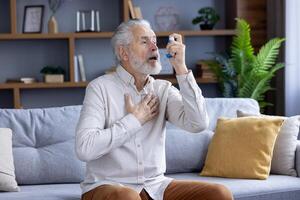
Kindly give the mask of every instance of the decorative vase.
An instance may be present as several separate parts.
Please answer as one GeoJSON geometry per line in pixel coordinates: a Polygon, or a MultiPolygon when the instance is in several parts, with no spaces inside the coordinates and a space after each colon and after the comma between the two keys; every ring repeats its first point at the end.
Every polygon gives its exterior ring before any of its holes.
{"type": "Polygon", "coordinates": [[[58,25],[56,20],[54,16],[51,16],[48,22],[48,33],[58,33],[58,25]]]}

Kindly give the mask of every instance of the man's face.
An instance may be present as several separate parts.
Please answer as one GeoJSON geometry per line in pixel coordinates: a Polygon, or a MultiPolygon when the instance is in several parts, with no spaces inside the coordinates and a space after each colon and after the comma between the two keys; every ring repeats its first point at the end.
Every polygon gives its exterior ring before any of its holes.
{"type": "Polygon", "coordinates": [[[133,35],[133,39],[130,45],[129,46],[128,57],[129,55],[129,62],[132,68],[136,70],[138,72],[144,74],[157,74],[159,73],[161,69],[161,65],[160,60],[158,49],[156,45],[156,37],[154,32],[150,29],[144,26],[134,26],[132,30],[133,35]]]}

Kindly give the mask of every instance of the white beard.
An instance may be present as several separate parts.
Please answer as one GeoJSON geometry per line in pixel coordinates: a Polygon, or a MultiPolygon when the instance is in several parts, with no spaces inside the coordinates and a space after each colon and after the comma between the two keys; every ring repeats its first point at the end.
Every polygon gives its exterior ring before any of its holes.
{"type": "Polygon", "coordinates": [[[129,56],[129,62],[132,67],[132,68],[141,73],[146,75],[155,74],[159,74],[159,71],[160,73],[162,67],[161,64],[159,55],[158,53],[158,57],[157,62],[156,62],[154,67],[152,66],[146,61],[140,59],[132,53],[130,51],[129,56]]]}

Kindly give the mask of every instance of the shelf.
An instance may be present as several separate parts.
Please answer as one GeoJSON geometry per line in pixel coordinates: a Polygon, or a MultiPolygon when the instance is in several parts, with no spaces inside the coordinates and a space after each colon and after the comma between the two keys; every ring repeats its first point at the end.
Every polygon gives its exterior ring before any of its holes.
{"type": "MultiPolygon", "coordinates": [[[[88,82],[74,82],[54,83],[49,83],[40,82],[36,83],[27,84],[23,83],[1,83],[0,86],[0,90],[3,89],[29,89],[56,88],[77,88],[86,87],[88,84],[88,82]]],[[[162,79],[170,81],[173,84],[177,84],[177,82],[176,77],[167,75],[166,76],[162,75],[160,76],[155,76],[156,79],[162,79]]],[[[204,79],[200,77],[196,77],[196,82],[199,83],[216,83],[218,82],[214,79],[204,79]]]]}
{"type": "Polygon", "coordinates": [[[6,40],[25,39],[60,39],[79,38],[83,38],[81,39],[88,38],[111,38],[113,34],[113,32],[100,32],[98,33],[65,33],[49,34],[45,33],[41,34],[0,34],[0,40],[6,40]]]}
{"type": "Polygon", "coordinates": [[[86,82],[73,82],[55,83],[45,83],[42,82],[38,83],[33,83],[29,84],[21,83],[1,83],[0,85],[0,89],[26,89],[50,88],[75,88],[86,87],[88,83],[86,82]]]}
{"type": "MultiPolygon", "coordinates": [[[[177,80],[175,76],[173,75],[154,75],[153,77],[156,79],[161,79],[170,81],[173,84],[177,84],[177,80]]],[[[217,83],[217,80],[212,78],[207,78],[195,77],[196,82],[199,83],[217,83]]]]}
{"type": "Polygon", "coordinates": [[[182,35],[183,36],[234,36],[236,33],[234,29],[221,29],[219,30],[196,30],[198,31],[192,30],[188,30],[176,31],[160,32],[156,32],[156,35],[161,37],[166,36],[168,36],[173,33],[177,33],[182,35]]]}
{"type": "MultiPolygon", "coordinates": [[[[66,39],[73,38],[78,39],[99,38],[110,38],[113,36],[113,32],[102,32],[94,33],[86,32],[84,33],[65,33],[49,34],[45,33],[39,34],[24,34],[20,33],[16,34],[0,34],[0,40],[6,40],[25,39],[66,39]]],[[[223,29],[225,30],[206,30],[202,31],[202,30],[197,31],[189,30],[178,31],[160,32],[156,32],[157,37],[166,37],[175,32],[180,34],[183,36],[231,36],[235,35],[235,30],[227,29],[229,30],[223,29]]]]}

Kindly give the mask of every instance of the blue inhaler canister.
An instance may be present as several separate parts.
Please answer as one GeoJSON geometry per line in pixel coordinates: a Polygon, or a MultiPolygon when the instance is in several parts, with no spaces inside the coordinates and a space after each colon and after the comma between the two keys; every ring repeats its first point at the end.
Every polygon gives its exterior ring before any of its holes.
{"type": "MultiPolygon", "coordinates": [[[[168,43],[175,41],[174,37],[173,36],[169,36],[169,40],[168,43]]],[[[169,59],[173,57],[172,55],[168,53],[167,55],[166,53],[166,57],[169,59]]]]}

